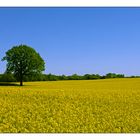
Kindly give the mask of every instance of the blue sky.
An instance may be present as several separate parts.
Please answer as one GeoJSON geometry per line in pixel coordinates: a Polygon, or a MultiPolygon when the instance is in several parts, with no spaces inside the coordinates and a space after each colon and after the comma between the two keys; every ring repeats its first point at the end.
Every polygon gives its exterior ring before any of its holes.
{"type": "MultiPolygon", "coordinates": [[[[140,12],[140,8],[0,8],[0,58],[2,58],[7,50],[16,45],[25,44],[30,46],[34,48],[42,57],[46,63],[46,68],[45,73],[62,74],[70,75],[75,73],[80,74],[93,73],[97,73],[102,75],[111,72],[118,73],[122,73],[126,75],[140,75],[140,12]]],[[[0,62],[0,73],[4,73],[5,69],[6,62],[0,62]]]]}

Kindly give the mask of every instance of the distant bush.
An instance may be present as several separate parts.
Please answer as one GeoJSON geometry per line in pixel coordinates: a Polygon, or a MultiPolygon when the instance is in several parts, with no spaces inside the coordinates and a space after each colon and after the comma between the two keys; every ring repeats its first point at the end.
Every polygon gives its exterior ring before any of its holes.
{"type": "Polygon", "coordinates": [[[105,78],[124,78],[125,77],[124,74],[117,74],[113,73],[109,73],[105,75],[105,78]]]}
{"type": "Polygon", "coordinates": [[[13,75],[14,74],[8,73],[4,73],[6,74],[2,74],[0,77],[0,82],[16,82],[16,80],[13,75]]]}
{"type": "MultiPolygon", "coordinates": [[[[125,77],[124,74],[120,74],[110,73],[107,74],[102,76],[98,74],[89,74],[81,75],[75,74],[67,76],[65,75],[56,75],[49,73],[51,74],[37,74],[25,76],[23,80],[24,82],[33,81],[51,81],[66,80],[92,80],[101,79],[116,78],[123,78],[125,77]]],[[[4,73],[6,74],[1,74],[0,77],[0,82],[15,82],[16,80],[13,74],[9,73],[4,73]]],[[[132,78],[135,77],[140,77],[138,76],[132,76],[132,78]]]]}

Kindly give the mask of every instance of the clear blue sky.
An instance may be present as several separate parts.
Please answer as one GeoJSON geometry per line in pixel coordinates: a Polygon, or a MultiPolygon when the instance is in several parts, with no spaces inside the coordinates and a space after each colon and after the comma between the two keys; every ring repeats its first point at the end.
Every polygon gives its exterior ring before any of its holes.
{"type": "MultiPolygon", "coordinates": [[[[119,73],[123,73],[127,75],[140,75],[140,8],[0,8],[0,59],[4,56],[6,51],[15,45],[24,44],[28,45],[34,48],[42,57],[46,63],[46,69],[45,73],[62,74],[70,75],[75,73],[80,74],[93,73],[97,73],[102,75],[110,72],[119,73]]],[[[5,70],[5,62],[0,62],[0,73],[3,73],[5,70]]]]}

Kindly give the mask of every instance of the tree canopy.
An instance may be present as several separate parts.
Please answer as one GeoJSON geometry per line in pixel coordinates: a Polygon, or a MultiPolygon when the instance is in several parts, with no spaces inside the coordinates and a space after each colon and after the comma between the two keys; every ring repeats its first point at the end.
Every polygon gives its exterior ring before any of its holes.
{"type": "Polygon", "coordinates": [[[45,69],[45,63],[44,61],[39,54],[39,53],[36,52],[35,49],[32,48],[26,45],[18,45],[20,46],[15,46],[6,52],[6,56],[4,56],[2,60],[4,61],[5,59],[7,62],[7,67],[6,72],[9,73],[13,73],[18,82],[19,80],[20,82],[21,87],[23,82],[24,77],[29,76],[36,74],[41,74],[45,69]]]}

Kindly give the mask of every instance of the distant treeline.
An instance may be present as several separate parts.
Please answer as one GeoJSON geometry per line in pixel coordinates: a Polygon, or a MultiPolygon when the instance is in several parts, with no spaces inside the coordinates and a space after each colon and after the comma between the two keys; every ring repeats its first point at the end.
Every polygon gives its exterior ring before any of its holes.
{"type": "MultiPolygon", "coordinates": [[[[68,76],[64,75],[60,75],[46,74],[37,75],[29,76],[24,77],[24,81],[51,81],[66,80],[92,80],[101,79],[116,78],[125,78],[125,75],[123,74],[108,73],[108,74],[102,76],[98,74],[91,74],[79,75],[75,74],[68,76]]],[[[9,73],[4,73],[6,74],[0,74],[0,82],[17,82],[13,74],[9,73]]],[[[130,78],[135,78],[140,76],[130,76],[130,78]]]]}

